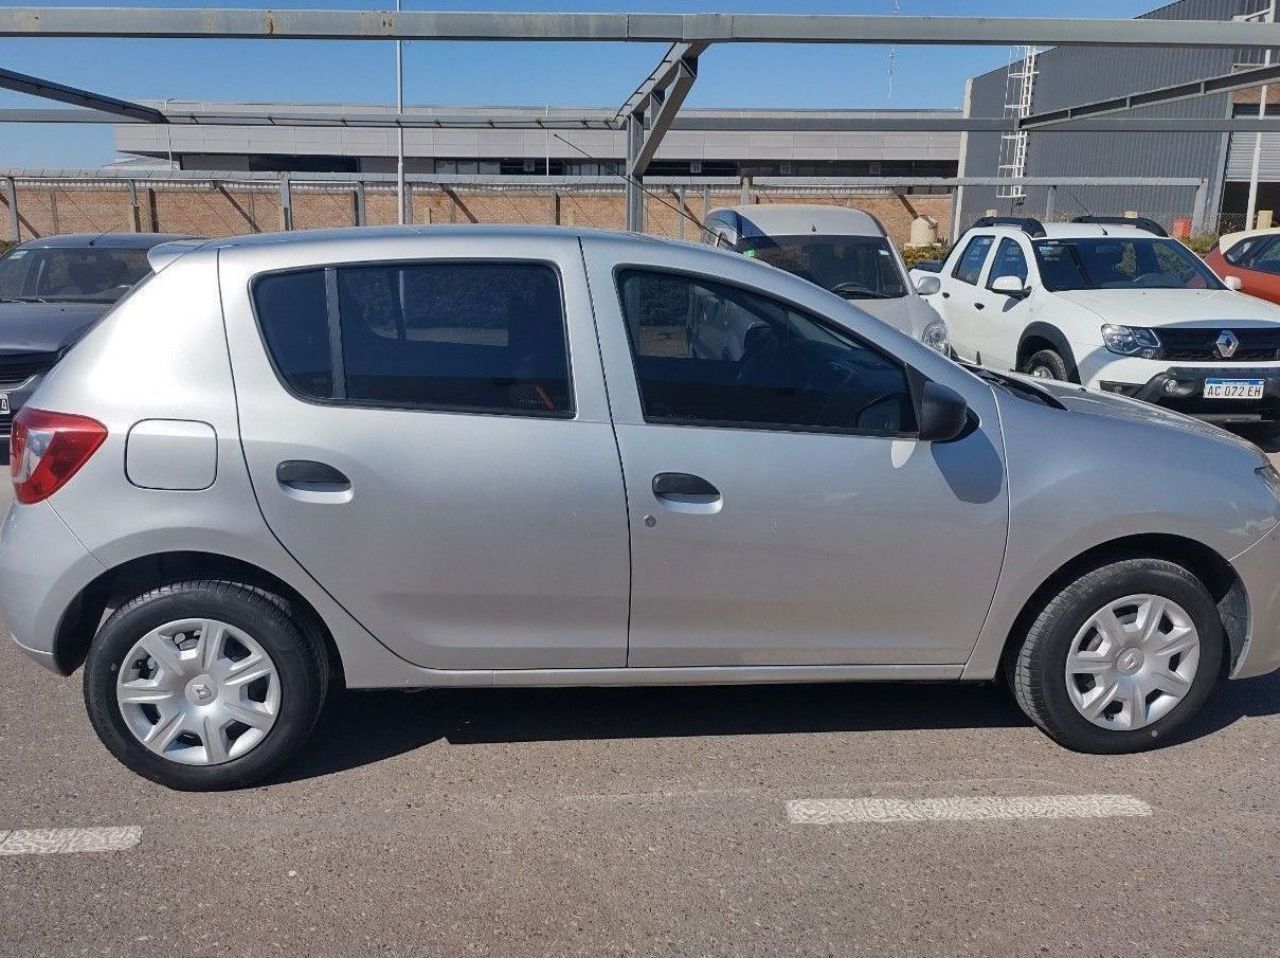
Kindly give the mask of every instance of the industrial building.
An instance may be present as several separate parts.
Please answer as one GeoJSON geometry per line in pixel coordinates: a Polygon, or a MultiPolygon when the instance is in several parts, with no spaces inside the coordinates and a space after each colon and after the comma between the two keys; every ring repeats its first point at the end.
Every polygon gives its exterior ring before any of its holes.
{"type": "MultiPolygon", "coordinates": [[[[1215,132],[1057,132],[1046,129],[1007,133],[965,133],[959,172],[966,176],[1033,177],[1133,177],[1192,178],[1207,181],[1203,224],[1211,233],[1243,227],[1256,133],[1215,132]]],[[[971,79],[966,92],[966,116],[1026,118],[1074,106],[1228,74],[1262,64],[1266,53],[1259,50],[1149,48],[1124,49],[1072,46],[1039,51],[1025,47],[1010,65],[971,79]]],[[[962,188],[960,220],[968,221],[988,210],[1051,218],[1084,213],[1113,214],[1133,209],[1169,225],[1174,219],[1192,217],[1196,188],[1187,186],[1074,187],[1054,190],[1013,185],[962,188]]],[[[1128,119],[1148,117],[1223,118],[1258,113],[1258,87],[1134,108],[1114,115],[1128,119]]],[[[1180,0],[1146,14],[1144,18],[1175,20],[1225,20],[1255,18],[1267,12],[1266,0],[1180,0]]],[[[1280,134],[1263,134],[1258,209],[1280,210],[1280,134]]],[[[1280,99],[1280,87],[1275,87],[1270,100],[1280,99]]]]}

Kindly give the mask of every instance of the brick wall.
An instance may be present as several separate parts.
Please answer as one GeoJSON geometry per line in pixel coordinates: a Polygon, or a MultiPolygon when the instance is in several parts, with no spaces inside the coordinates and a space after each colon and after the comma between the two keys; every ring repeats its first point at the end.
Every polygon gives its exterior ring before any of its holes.
{"type": "MultiPolygon", "coordinates": [[[[138,185],[138,207],[132,207],[127,186],[31,183],[18,181],[17,192],[23,239],[60,233],[140,230],[214,236],[281,230],[281,196],[277,186],[138,185]]],[[[566,189],[560,191],[492,188],[440,188],[419,186],[411,192],[414,223],[560,224],[615,229],[624,227],[624,199],[621,191],[566,189]]],[[[877,215],[897,243],[906,243],[912,218],[923,214],[937,219],[944,234],[950,217],[951,197],[940,193],[903,196],[779,191],[757,191],[756,201],[854,206],[877,215]]],[[[357,222],[355,189],[295,185],[291,189],[293,229],[352,226],[357,222]]],[[[677,195],[664,191],[661,199],[646,197],[647,232],[672,237],[682,234],[677,195]]],[[[366,187],[366,220],[372,226],[396,222],[396,199],[392,187],[366,187]]],[[[740,203],[739,191],[686,191],[687,210],[700,219],[709,208],[740,203]]],[[[0,193],[0,240],[13,240],[7,207],[0,193]]],[[[698,227],[684,219],[684,238],[697,240],[698,227]]]]}

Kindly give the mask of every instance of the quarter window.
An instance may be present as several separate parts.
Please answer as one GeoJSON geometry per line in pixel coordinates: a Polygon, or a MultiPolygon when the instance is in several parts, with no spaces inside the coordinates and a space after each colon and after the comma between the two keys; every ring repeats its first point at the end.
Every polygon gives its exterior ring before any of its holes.
{"type": "Polygon", "coordinates": [[[970,240],[963,252],[952,274],[954,278],[971,285],[977,285],[981,275],[983,265],[994,240],[993,236],[977,236],[970,240]]]}
{"type": "Polygon", "coordinates": [[[284,380],[302,395],[366,404],[539,415],[568,415],[573,411],[562,300],[557,273],[546,265],[530,263],[440,263],[349,266],[264,277],[255,285],[254,298],[268,346],[284,380]],[[306,290],[307,296],[292,296],[287,283],[306,290]],[[324,371],[302,375],[294,371],[318,366],[324,371]]]}
{"type": "Polygon", "coordinates": [[[694,277],[646,270],[628,270],[619,275],[619,291],[632,351],[645,419],[649,422],[898,435],[915,431],[915,414],[906,373],[902,365],[851,336],[789,305],[730,285],[694,277]]]}

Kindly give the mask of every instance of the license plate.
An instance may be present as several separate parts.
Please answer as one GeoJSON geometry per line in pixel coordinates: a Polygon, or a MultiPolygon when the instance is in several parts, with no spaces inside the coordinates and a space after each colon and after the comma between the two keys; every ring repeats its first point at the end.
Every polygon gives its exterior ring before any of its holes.
{"type": "Polygon", "coordinates": [[[1263,398],[1264,392],[1264,381],[1259,379],[1232,380],[1220,379],[1205,379],[1203,397],[1209,399],[1239,399],[1250,400],[1263,398]]]}

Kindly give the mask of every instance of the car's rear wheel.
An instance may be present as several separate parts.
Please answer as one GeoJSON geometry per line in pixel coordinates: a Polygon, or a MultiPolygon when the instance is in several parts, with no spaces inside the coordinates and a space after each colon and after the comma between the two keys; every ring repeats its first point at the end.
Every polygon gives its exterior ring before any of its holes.
{"type": "Polygon", "coordinates": [[[1063,357],[1056,351],[1052,349],[1044,349],[1036,352],[1027,358],[1023,365],[1022,372],[1037,378],[1068,381],[1070,377],[1063,357]]]}
{"type": "Polygon", "coordinates": [[[322,708],[328,682],[328,665],[324,650],[289,618],[284,604],[247,585],[219,580],[200,580],[166,585],[131,599],[109,618],[92,641],[85,666],[84,693],[90,719],[101,740],[121,762],[139,774],[174,789],[197,790],[243,787],[265,778],[295,755],[307,738],[322,708]]]}
{"type": "Polygon", "coordinates": [[[1050,599],[1034,620],[1011,667],[1012,688],[1019,705],[1042,730],[1065,747],[1091,753],[1120,753],[1140,751],[1159,745],[1200,710],[1219,677],[1225,643],[1216,605],[1203,584],[1184,567],[1160,559],[1131,559],[1110,564],[1081,575],[1050,599]]]}

